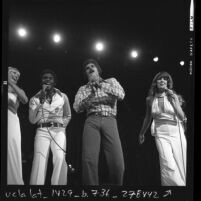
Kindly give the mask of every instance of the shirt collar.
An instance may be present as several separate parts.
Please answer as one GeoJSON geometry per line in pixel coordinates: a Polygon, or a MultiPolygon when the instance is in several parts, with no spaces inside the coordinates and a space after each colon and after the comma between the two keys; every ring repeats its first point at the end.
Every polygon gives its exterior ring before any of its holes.
{"type": "MultiPolygon", "coordinates": [[[[99,80],[100,84],[101,83],[104,81],[103,78],[100,77],[99,80]]],[[[90,87],[90,83],[89,81],[86,85],[86,87],[90,87]]]]}
{"type": "MultiPolygon", "coordinates": [[[[62,94],[60,90],[56,88],[53,88],[53,89],[55,93],[56,95],[56,93],[60,95],[62,98],[62,94]]],[[[37,98],[39,98],[41,94],[42,90],[41,90],[34,96],[37,98]]]]}

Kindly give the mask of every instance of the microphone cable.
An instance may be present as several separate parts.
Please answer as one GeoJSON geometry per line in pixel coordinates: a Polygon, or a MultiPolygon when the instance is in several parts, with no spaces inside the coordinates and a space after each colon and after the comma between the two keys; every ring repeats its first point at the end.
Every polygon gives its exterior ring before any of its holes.
{"type": "MultiPolygon", "coordinates": [[[[67,154],[66,150],[63,149],[56,141],[52,135],[51,132],[47,126],[46,128],[47,130],[49,135],[50,135],[51,138],[58,147],[66,154],[67,154]]],[[[75,167],[74,169],[72,165],[67,163],[68,168],[70,172],[70,173],[74,173],[75,171],[75,167]]],[[[42,107],[42,118],[44,122],[44,123],[48,123],[49,122],[45,121],[45,117],[44,112],[45,108],[43,108],[43,104],[44,104],[43,102],[41,109],[42,107]]]]}
{"type": "MultiPolygon", "coordinates": [[[[66,154],[67,153],[66,150],[63,149],[56,141],[51,134],[51,132],[48,127],[46,127],[49,134],[52,139],[59,148],[66,154]]],[[[44,111],[43,104],[42,105],[42,118],[44,121],[44,123],[48,123],[49,122],[45,121],[44,111]]]]}

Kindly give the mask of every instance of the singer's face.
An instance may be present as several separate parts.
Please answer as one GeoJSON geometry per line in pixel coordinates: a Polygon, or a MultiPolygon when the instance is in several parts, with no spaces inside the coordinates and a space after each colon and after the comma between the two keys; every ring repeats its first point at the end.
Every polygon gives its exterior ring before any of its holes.
{"type": "Polygon", "coordinates": [[[55,82],[54,77],[51,73],[45,73],[42,77],[42,84],[49,85],[50,87],[54,86],[55,82]]]}
{"type": "Polygon", "coordinates": [[[19,80],[20,74],[17,70],[13,69],[11,70],[9,70],[8,73],[9,78],[11,79],[13,83],[17,84],[18,80],[19,80]]]}
{"type": "Polygon", "coordinates": [[[98,79],[99,77],[99,73],[97,67],[94,65],[96,64],[90,63],[86,65],[85,70],[89,81],[94,81],[98,79]]]}
{"type": "Polygon", "coordinates": [[[168,79],[165,77],[159,77],[161,78],[157,79],[157,88],[160,89],[167,89],[167,87],[168,79]]]}

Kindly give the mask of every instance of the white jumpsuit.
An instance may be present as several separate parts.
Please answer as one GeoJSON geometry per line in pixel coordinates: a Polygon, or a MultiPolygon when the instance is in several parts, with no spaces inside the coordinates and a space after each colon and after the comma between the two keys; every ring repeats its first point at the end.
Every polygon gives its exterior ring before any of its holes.
{"type": "MultiPolygon", "coordinates": [[[[50,147],[53,155],[53,171],[51,179],[51,185],[67,185],[67,164],[65,159],[66,141],[65,127],[45,127],[41,128],[37,128],[34,145],[34,157],[32,167],[30,182],[31,185],[44,185],[46,174],[49,152],[50,147]]],[[[38,124],[46,122],[50,122],[63,123],[63,108],[65,100],[63,95],[67,96],[62,93],[56,93],[52,99],[52,103],[50,104],[47,102],[44,103],[42,109],[39,109],[40,120],[37,122],[38,124]]],[[[30,107],[34,110],[40,102],[36,94],[30,101],[30,107]]],[[[68,108],[69,112],[70,114],[70,108],[68,108]]]]}
{"type": "Polygon", "coordinates": [[[175,114],[173,107],[168,100],[167,96],[164,96],[164,112],[161,111],[158,105],[158,99],[159,98],[155,97],[152,104],[152,110],[153,122],[151,128],[152,135],[154,135],[156,144],[159,154],[160,165],[161,173],[161,182],[162,186],[186,186],[186,152],[187,148],[186,141],[183,128],[180,122],[175,114]]]}

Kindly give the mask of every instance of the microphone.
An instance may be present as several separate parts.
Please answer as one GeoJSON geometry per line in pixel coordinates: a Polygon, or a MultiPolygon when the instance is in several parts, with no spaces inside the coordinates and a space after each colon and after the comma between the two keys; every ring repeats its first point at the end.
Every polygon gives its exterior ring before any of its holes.
{"type": "Polygon", "coordinates": [[[175,93],[173,91],[167,88],[165,88],[165,92],[168,93],[166,94],[171,96],[175,93]]]}
{"type": "Polygon", "coordinates": [[[95,82],[94,86],[96,89],[101,88],[101,87],[99,83],[95,82]]]}
{"type": "Polygon", "coordinates": [[[99,88],[101,88],[100,84],[96,82],[92,81],[91,83],[90,81],[90,86],[93,93],[95,93],[95,91],[99,88]]]}
{"type": "Polygon", "coordinates": [[[45,90],[46,97],[48,97],[50,94],[50,88],[48,86],[45,90]]]}
{"type": "Polygon", "coordinates": [[[40,104],[44,104],[44,103],[46,99],[46,95],[44,91],[41,91],[39,99],[40,100],[40,104]]]}
{"type": "Polygon", "coordinates": [[[40,100],[40,104],[44,104],[44,103],[46,99],[46,97],[49,91],[49,86],[45,83],[43,83],[42,86],[42,88],[39,99],[40,100]]]}
{"type": "Polygon", "coordinates": [[[42,88],[43,90],[47,92],[48,91],[50,90],[51,86],[49,84],[45,83],[43,83],[42,88]]]}
{"type": "Polygon", "coordinates": [[[166,86],[165,91],[167,95],[168,96],[172,98],[173,99],[175,99],[173,90],[169,89],[168,89],[166,86]]]}

